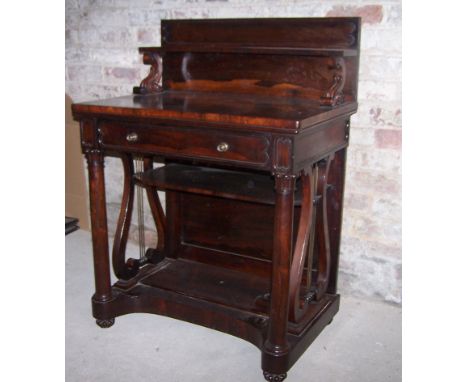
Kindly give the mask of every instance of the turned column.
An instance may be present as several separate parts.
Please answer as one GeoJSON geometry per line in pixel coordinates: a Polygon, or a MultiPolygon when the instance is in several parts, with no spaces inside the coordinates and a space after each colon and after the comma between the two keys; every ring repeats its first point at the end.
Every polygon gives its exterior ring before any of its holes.
{"type": "Polygon", "coordinates": [[[290,264],[292,244],[292,236],[294,199],[295,175],[279,174],[275,176],[275,189],[276,195],[274,221],[274,236],[272,266],[270,316],[267,338],[265,345],[265,351],[275,356],[280,356],[286,354],[290,348],[286,337],[287,333],[289,294],[290,264]]]}
{"type": "Polygon", "coordinates": [[[95,293],[92,299],[97,302],[106,302],[112,298],[111,289],[110,272],[107,223],[105,190],[104,171],[104,157],[101,151],[97,150],[89,150],[86,154],[88,165],[90,208],[92,235],[95,283],[95,293]]]}

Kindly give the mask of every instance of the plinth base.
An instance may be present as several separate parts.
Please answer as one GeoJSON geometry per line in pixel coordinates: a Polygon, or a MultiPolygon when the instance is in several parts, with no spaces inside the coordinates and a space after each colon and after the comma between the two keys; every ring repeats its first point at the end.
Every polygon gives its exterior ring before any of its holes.
{"type": "Polygon", "coordinates": [[[288,332],[289,352],[281,355],[270,354],[264,347],[269,319],[269,304],[260,298],[268,292],[269,284],[268,279],[214,266],[181,259],[166,259],[156,265],[146,264],[133,279],[117,282],[112,289],[113,299],[104,303],[93,301],[93,314],[99,326],[106,328],[112,326],[115,317],[131,313],[149,313],[167,316],[200,325],[236,336],[250,342],[259,348],[262,353],[262,366],[265,378],[269,381],[281,381],[286,378],[286,373],[323,329],[329,324],[339,307],[339,295],[327,295],[320,301],[311,305],[300,323],[289,323],[288,332]]]}

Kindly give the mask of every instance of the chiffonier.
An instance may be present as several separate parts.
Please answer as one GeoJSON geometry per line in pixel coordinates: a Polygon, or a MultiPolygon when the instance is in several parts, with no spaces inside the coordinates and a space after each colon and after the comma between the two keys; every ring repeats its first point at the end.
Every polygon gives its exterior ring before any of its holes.
{"type": "Polygon", "coordinates": [[[93,314],[99,327],[110,327],[118,316],[140,312],[162,315],[204,326],[242,338],[259,348],[264,378],[269,381],[284,381],[288,371],[339,310],[337,280],[346,158],[351,116],[357,109],[360,26],[360,18],[279,18],[273,19],[165,20],[161,22],[161,47],[141,47],[143,63],[149,66],[149,73],[131,95],[72,105],[74,117],[80,122],[82,150],[88,161],[90,206],[95,280],[95,293],[92,298],[93,314]],[[120,157],[124,172],[122,201],[112,248],[109,253],[104,171],[105,156],[120,157]],[[146,199],[157,229],[157,243],[144,243],[144,232],[140,232],[140,258],[131,258],[125,254],[131,222],[141,224],[141,194],[146,199]],[[158,196],[158,191],[165,191],[165,209],[158,196]],[[119,280],[111,285],[111,269],[119,280]]]}

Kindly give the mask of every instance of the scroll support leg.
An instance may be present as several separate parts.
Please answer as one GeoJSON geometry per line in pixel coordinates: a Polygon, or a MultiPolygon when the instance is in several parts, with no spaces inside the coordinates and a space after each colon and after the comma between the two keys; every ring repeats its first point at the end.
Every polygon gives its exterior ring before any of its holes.
{"type": "MultiPolygon", "coordinates": [[[[164,248],[166,232],[166,218],[158,195],[156,190],[151,188],[147,188],[147,196],[149,204],[155,223],[158,237],[156,250],[163,252],[164,248]]],[[[144,170],[148,171],[153,169],[153,160],[150,158],[144,158],[144,170]]]]}
{"type": "Polygon", "coordinates": [[[124,173],[124,185],[121,208],[116,231],[114,238],[114,244],[112,254],[112,262],[115,275],[120,279],[128,279],[134,276],[138,270],[138,266],[131,267],[125,260],[125,254],[128,238],[133,208],[134,194],[134,183],[133,179],[134,171],[133,161],[131,155],[125,154],[121,156],[124,173]]]}
{"type": "Polygon", "coordinates": [[[286,360],[289,349],[289,345],[287,339],[287,334],[289,294],[290,264],[292,243],[293,210],[295,177],[290,175],[277,175],[275,179],[276,198],[274,224],[274,241],[272,265],[272,277],[271,294],[270,317],[267,337],[264,348],[263,361],[263,368],[266,374],[264,375],[282,375],[286,370],[287,364],[286,360]]]}
{"type": "Polygon", "coordinates": [[[108,235],[106,209],[104,174],[104,158],[102,152],[96,150],[92,150],[86,154],[88,163],[89,185],[90,207],[92,233],[93,251],[95,284],[95,293],[92,299],[97,302],[105,302],[111,300],[112,296],[110,278],[109,250],[108,245],[108,235]]]}
{"type": "Polygon", "coordinates": [[[317,268],[315,294],[314,299],[319,300],[326,294],[329,282],[331,257],[330,254],[330,242],[328,218],[328,199],[327,195],[329,187],[328,188],[329,172],[331,163],[333,159],[334,155],[328,157],[327,161],[321,164],[319,185],[322,197],[318,210],[320,215],[317,221],[317,229],[319,233],[318,242],[317,240],[318,248],[317,268]]]}

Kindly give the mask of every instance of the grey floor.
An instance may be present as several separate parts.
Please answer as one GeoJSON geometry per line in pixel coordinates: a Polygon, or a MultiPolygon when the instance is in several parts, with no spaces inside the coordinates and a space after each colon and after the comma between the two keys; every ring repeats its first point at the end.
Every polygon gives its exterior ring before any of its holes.
{"type": "MultiPolygon", "coordinates": [[[[71,382],[111,381],[116,382],[166,382],[199,381],[222,382],[226,381],[259,382],[263,381],[260,365],[260,353],[253,345],[234,337],[208,329],[169,318],[145,314],[137,314],[118,317],[114,326],[108,329],[99,329],[91,315],[90,298],[93,292],[93,279],[90,234],[80,230],[66,236],[66,381],[71,382]]],[[[331,325],[327,327],[288,373],[287,382],[311,381],[330,382],[388,382],[401,381],[401,308],[379,302],[364,300],[342,295],[341,309],[331,325]]],[[[130,245],[129,250],[136,253],[137,247],[130,245]]]]}

